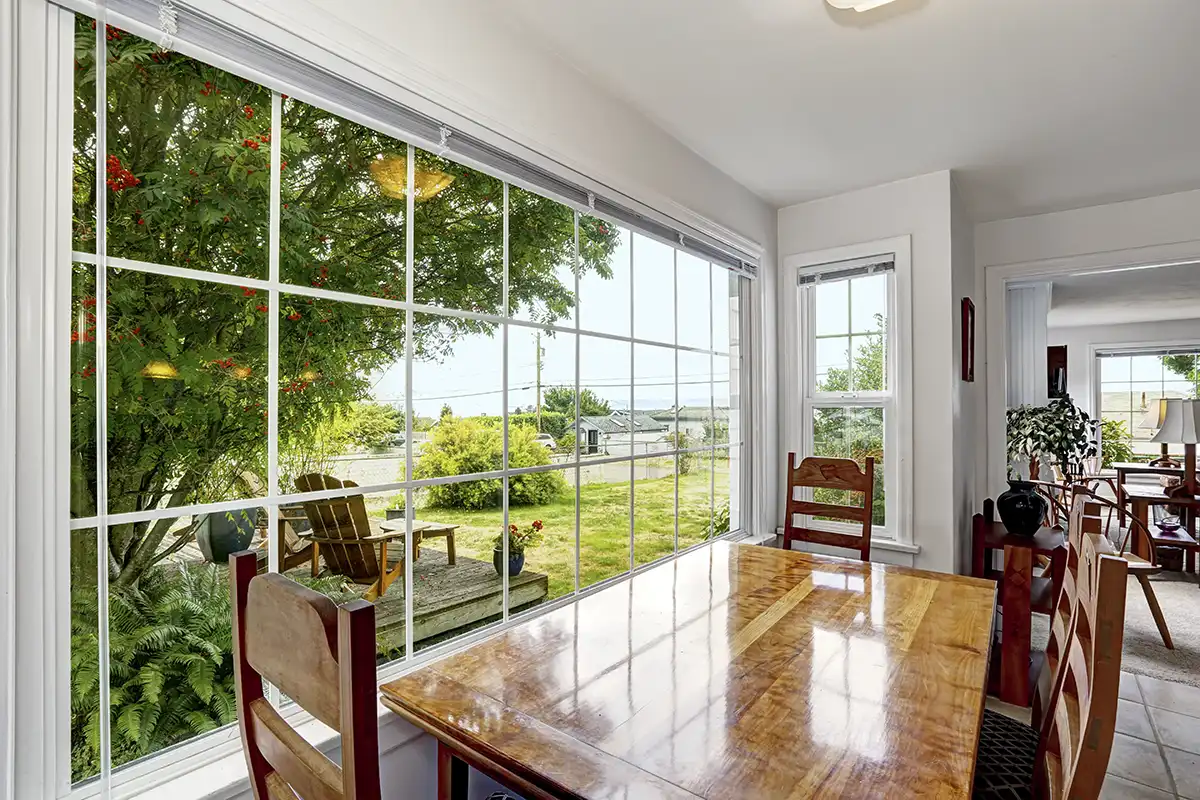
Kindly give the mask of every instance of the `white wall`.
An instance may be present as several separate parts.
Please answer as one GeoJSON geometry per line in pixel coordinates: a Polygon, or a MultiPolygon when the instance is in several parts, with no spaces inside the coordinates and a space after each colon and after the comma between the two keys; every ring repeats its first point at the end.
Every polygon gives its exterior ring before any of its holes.
{"type": "Polygon", "coordinates": [[[953,353],[950,366],[952,391],[953,437],[953,525],[955,547],[954,566],[960,572],[969,574],[971,561],[971,517],[979,509],[977,472],[982,462],[976,449],[972,445],[976,430],[983,417],[983,348],[976,344],[975,382],[966,382],[961,379],[962,338],[961,333],[961,299],[969,296],[976,305],[976,336],[983,326],[977,308],[983,304],[978,292],[974,247],[974,227],[966,212],[956,187],[952,180],[951,191],[951,299],[953,314],[951,341],[953,353]]]}
{"type": "Polygon", "coordinates": [[[1200,257],[1200,190],[1053,213],[985,223],[975,227],[976,268],[982,270],[989,316],[998,311],[998,319],[989,319],[986,331],[980,338],[978,346],[987,350],[986,387],[986,425],[978,426],[974,446],[987,455],[983,491],[993,496],[1004,488],[1004,410],[1005,404],[1004,281],[1011,279],[1032,279],[1088,269],[1158,263],[1200,257]]]}
{"type": "MultiPolygon", "coordinates": [[[[953,438],[946,429],[954,418],[956,402],[961,409],[967,396],[957,389],[958,302],[953,282],[951,173],[944,171],[781,209],[778,220],[780,257],[906,235],[912,240],[913,540],[921,549],[914,562],[919,567],[953,572],[958,562],[954,489],[955,484],[953,438]]],[[[793,283],[781,273],[778,314],[786,314],[794,301],[793,283]]],[[[780,453],[797,448],[793,421],[783,420],[780,427],[780,453]]],[[[968,282],[966,234],[960,229],[959,250],[963,262],[957,288],[962,289],[968,282]]],[[[781,341],[778,352],[786,352],[781,341]]]]}
{"type": "Polygon", "coordinates": [[[1048,335],[1049,345],[1067,345],[1067,368],[1068,392],[1076,405],[1093,416],[1100,410],[1095,407],[1094,381],[1098,380],[1092,355],[1095,348],[1141,344],[1200,344],[1200,307],[1198,307],[1198,318],[1189,320],[1175,320],[1107,325],[1049,328],[1048,335]]]}

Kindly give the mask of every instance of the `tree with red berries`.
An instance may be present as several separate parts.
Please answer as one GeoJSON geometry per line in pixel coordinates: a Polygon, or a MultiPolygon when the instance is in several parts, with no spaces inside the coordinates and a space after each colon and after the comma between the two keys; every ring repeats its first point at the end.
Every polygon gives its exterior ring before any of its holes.
{"type": "MultiPolygon", "coordinates": [[[[268,314],[279,314],[279,448],[283,470],[318,444],[322,427],[370,397],[370,381],[381,370],[404,359],[405,312],[390,308],[284,294],[279,308],[271,309],[265,290],[162,275],[112,264],[108,273],[108,492],[110,513],[261,496],[266,487],[268,314]]],[[[271,93],[263,87],[110,27],[107,33],[107,150],[104,154],[108,257],[254,279],[269,278],[271,147],[271,93]]],[[[408,146],[381,133],[289,98],[282,103],[279,277],[288,284],[325,288],[369,298],[405,299],[406,226],[413,225],[414,301],[501,316],[504,239],[504,184],[498,179],[418,150],[415,218],[407,220],[404,187],[380,177],[379,161],[402,174],[408,146]]],[[[559,267],[573,263],[574,215],[570,208],[515,187],[509,187],[509,306],[548,323],[568,315],[575,303],[573,287],[561,281],[559,267]]],[[[72,513],[78,517],[95,513],[95,303],[94,267],[81,262],[75,266],[72,341],[72,513]]],[[[80,20],[76,47],[74,249],[95,253],[95,34],[90,21],[80,20]]],[[[191,526],[169,520],[112,526],[108,538],[109,579],[113,586],[133,585],[154,565],[192,540],[191,526]]],[[[417,314],[412,341],[417,358],[442,358],[463,334],[495,334],[493,322],[417,314]]],[[[578,269],[607,277],[619,234],[600,220],[582,217],[578,269]]],[[[293,491],[285,475],[278,490],[293,491]]]]}

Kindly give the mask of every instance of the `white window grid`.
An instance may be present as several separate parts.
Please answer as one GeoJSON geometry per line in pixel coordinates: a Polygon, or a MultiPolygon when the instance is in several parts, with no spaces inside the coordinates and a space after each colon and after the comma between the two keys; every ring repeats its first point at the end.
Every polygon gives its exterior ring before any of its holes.
{"type": "MultiPolygon", "coordinates": [[[[508,574],[502,575],[502,620],[463,637],[414,653],[413,625],[406,624],[405,657],[380,667],[381,678],[436,658],[509,624],[511,619],[539,615],[709,542],[701,542],[679,549],[679,469],[674,470],[674,551],[648,564],[635,564],[635,471],[639,460],[696,455],[709,458],[709,524],[716,514],[716,460],[722,455],[742,454],[737,472],[730,473],[730,497],[742,501],[741,524],[719,538],[744,536],[748,482],[744,420],[729,426],[730,441],[654,452],[653,456],[636,456],[630,428],[630,454],[581,460],[577,436],[570,462],[519,468],[508,467],[508,333],[511,326],[575,335],[575,417],[579,419],[580,345],[583,335],[630,344],[630,409],[634,409],[636,347],[641,344],[674,349],[676,422],[672,430],[679,431],[679,352],[692,352],[709,356],[709,419],[716,419],[714,359],[728,358],[730,412],[744,413],[742,398],[746,396],[745,344],[749,338],[731,325],[727,349],[713,349],[713,275],[732,272],[708,262],[709,348],[678,344],[678,249],[673,248],[675,343],[634,337],[636,292],[633,247],[629,247],[630,293],[630,335],[581,328],[578,268],[574,269],[576,308],[572,325],[544,324],[512,317],[508,301],[508,181],[504,180],[504,231],[502,308],[510,314],[495,315],[336,291],[281,281],[279,271],[282,95],[272,90],[271,123],[271,192],[269,210],[268,279],[263,279],[128,259],[107,255],[106,131],[107,94],[105,58],[96,58],[96,252],[72,251],[71,261],[93,265],[97,299],[107,295],[108,268],[143,272],[215,284],[255,289],[268,295],[268,374],[267,492],[264,496],[113,514],[107,511],[107,311],[105,302],[96,302],[96,514],[69,519],[70,531],[96,531],[99,674],[109,675],[107,537],[110,526],[226,511],[264,509],[269,531],[276,530],[280,505],[346,496],[345,488],[305,493],[280,492],[278,456],[279,310],[283,293],[386,308],[405,314],[406,330],[411,330],[415,312],[495,323],[504,349],[502,396],[502,453],[504,468],[488,472],[412,480],[412,343],[405,336],[406,480],[355,487],[362,495],[404,491],[406,500],[405,553],[411,546],[414,492],[422,487],[500,478],[503,491],[503,558],[508,556],[508,482],[511,476],[550,471],[575,471],[575,587],[571,593],[527,612],[510,613],[508,574]],[[580,470],[585,466],[628,461],[630,466],[630,569],[585,588],[580,586],[580,470]]],[[[105,797],[112,788],[111,723],[108,714],[100,714],[101,765],[98,777],[86,780],[105,797]]],[[[413,224],[406,224],[406,298],[413,297],[414,271],[413,224]]],[[[175,759],[195,748],[197,754],[206,750],[200,742],[219,730],[168,748],[175,759]]],[[[280,571],[276,537],[267,536],[268,570],[280,571]]],[[[407,144],[407,186],[414,184],[415,145],[407,144]]],[[[749,280],[740,276],[729,301],[740,305],[749,280]]],[[[103,17],[96,24],[96,52],[106,52],[103,17]]],[[[574,211],[574,260],[578,264],[580,208],[574,211]]],[[[109,680],[100,680],[100,708],[110,707],[109,680]]],[[[405,619],[413,620],[413,591],[405,592],[405,619]]],[[[589,209],[582,212],[626,230],[617,221],[589,209]]],[[[414,196],[408,193],[405,220],[414,220],[414,196]]],[[[412,586],[412,559],[405,559],[405,586],[412,586]]],[[[746,314],[737,314],[739,328],[746,324],[746,314]]],[[[152,755],[133,763],[144,765],[156,758],[152,755]]],[[[69,274],[70,261],[58,266],[69,274]]],[[[272,688],[272,701],[279,702],[278,692],[272,688]]],[[[62,619],[60,631],[70,629],[62,619]]]]}
{"type": "MultiPolygon", "coordinates": [[[[851,352],[848,365],[853,386],[853,346],[856,341],[874,332],[855,332],[851,323],[847,333],[816,335],[816,287],[821,286],[821,281],[799,285],[801,317],[799,328],[802,363],[807,366],[800,373],[802,453],[798,456],[811,455],[815,450],[813,427],[817,410],[828,408],[856,409],[861,408],[877,408],[882,410],[885,462],[882,471],[884,477],[885,525],[872,527],[872,538],[897,539],[899,479],[895,463],[899,452],[896,420],[896,398],[898,382],[896,351],[897,324],[897,282],[896,271],[881,272],[887,279],[887,323],[884,331],[885,389],[881,391],[858,391],[836,392],[819,390],[817,384],[817,341],[823,339],[845,338],[850,344],[851,352]]],[[[821,520],[805,515],[802,525],[814,529],[849,533],[856,526],[835,520],[821,520]]],[[[847,318],[852,319],[850,310],[853,294],[852,289],[847,292],[847,318]]],[[[805,499],[811,500],[812,489],[804,489],[805,499]]],[[[835,279],[846,280],[852,285],[854,278],[835,279]]],[[[801,272],[820,268],[801,268],[801,272]]]]}

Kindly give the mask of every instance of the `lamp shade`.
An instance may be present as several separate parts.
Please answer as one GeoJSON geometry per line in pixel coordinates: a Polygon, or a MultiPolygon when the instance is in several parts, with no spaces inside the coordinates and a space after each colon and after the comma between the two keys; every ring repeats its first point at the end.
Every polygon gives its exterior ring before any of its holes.
{"type": "Polygon", "coordinates": [[[1161,429],[1166,419],[1167,407],[1167,403],[1166,399],[1159,399],[1152,402],[1143,416],[1138,423],[1137,428],[1142,429],[1157,430],[1161,429]]]}
{"type": "Polygon", "coordinates": [[[1200,444],[1200,400],[1167,399],[1162,401],[1165,411],[1163,422],[1158,432],[1151,441],[1163,443],[1186,444],[1200,444]]]}

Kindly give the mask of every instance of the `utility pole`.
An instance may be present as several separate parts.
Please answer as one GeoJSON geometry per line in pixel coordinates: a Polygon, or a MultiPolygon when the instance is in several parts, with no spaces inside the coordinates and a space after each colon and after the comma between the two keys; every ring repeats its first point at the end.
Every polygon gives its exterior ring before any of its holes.
{"type": "Polygon", "coordinates": [[[542,428],[541,411],[542,407],[541,380],[543,350],[541,344],[541,332],[539,329],[536,333],[536,417],[537,432],[542,433],[542,428]]]}

